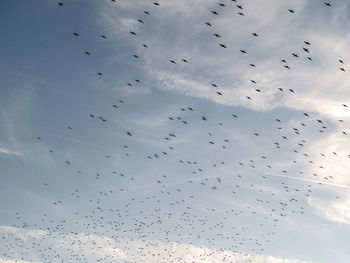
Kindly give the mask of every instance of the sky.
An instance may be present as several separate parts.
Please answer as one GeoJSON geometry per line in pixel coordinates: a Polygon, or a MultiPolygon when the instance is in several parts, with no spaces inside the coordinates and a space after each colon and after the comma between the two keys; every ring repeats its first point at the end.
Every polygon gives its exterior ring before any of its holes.
{"type": "Polygon", "coordinates": [[[234,0],[44,0],[20,1],[2,0],[0,7],[0,262],[111,262],[116,263],[149,262],[175,262],[332,263],[347,263],[350,259],[349,245],[350,239],[350,83],[348,63],[350,59],[350,2],[343,0],[332,1],[306,0],[286,1],[234,0]]]}

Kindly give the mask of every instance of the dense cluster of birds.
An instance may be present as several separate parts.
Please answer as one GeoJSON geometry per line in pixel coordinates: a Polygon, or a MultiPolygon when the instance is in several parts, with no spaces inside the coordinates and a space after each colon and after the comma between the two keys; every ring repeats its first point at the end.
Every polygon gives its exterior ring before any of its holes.
{"type": "MultiPolygon", "coordinates": [[[[169,126],[169,132],[164,134],[159,151],[146,154],[140,164],[146,162],[155,167],[159,166],[158,158],[171,163],[186,174],[187,179],[177,183],[167,173],[156,174],[153,182],[146,182],[132,172],[115,170],[107,174],[95,171],[94,180],[96,192],[87,194],[84,189],[72,189],[65,198],[71,203],[58,199],[52,200],[52,205],[62,212],[66,204],[75,212],[73,218],[57,218],[44,211],[35,221],[23,218],[19,210],[16,214],[17,222],[13,225],[26,231],[24,239],[11,232],[1,237],[3,246],[8,251],[1,255],[2,259],[35,260],[42,262],[90,262],[85,251],[93,251],[97,262],[207,262],[215,258],[216,262],[252,262],[250,255],[264,254],[265,249],[288,217],[300,221],[308,212],[305,206],[315,189],[329,183],[337,183],[335,175],[328,175],[323,172],[327,164],[316,161],[303,148],[310,143],[308,133],[326,133],[327,123],[307,111],[302,114],[300,123],[291,125],[278,116],[268,124],[271,129],[266,136],[261,130],[253,130],[245,137],[250,141],[264,146],[259,154],[251,158],[237,157],[232,163],[236,142],[220,130],[223,126],[240,125],[247,121],[246,116],[233,112],[230,116],[232,124],[221,122],[191,105],[185,105],[176,112],[170,113],[164,120],[169,126]],[[215,161],[179,158],[181,144],[177,140],[191,129],[192,123],[199,124],[205,141],[196,141],[192,147],[200,146],[211,152],[215,161]],[[313,180],[303,181],[296,187],[292,179],[303,173],[299,166],[301,162],[309,163],[313,170],[313,180]],[[286,152],[291,160],[285,168],[274,164],[273,156],[282,154],[286,152]],[[227,200],[226,205],[211,206],[205,201],[220,194],[227,200]],[[144,183],[152,185],[153,191],[140,196],[137,190],[141,191],[144,183]],[[190,246],[201,247],[197,255],[188,257],[190,246]],[[219,175],[225,168],[233,170],[231,178],[219,175]],[[254,178],[259,184],[253,184],[249,178],[256,176],[257,169],[260,178],[254,178]],[[228,159],[216,160],[223,151],[228,159]],[[110,185],[111,180],[118,180],[119,185],[110,185]],[[269,188],[268,185],[278,182],[276,188],[269,188]],[[250,200],[252,205],[245,205],[245,200],[250,200]],[[88,209],[80,212],[81,205],[88,209]],[[100,187],[104,180],[108,186],[100,187]],[[33,253],[39,258],[33,259],[33,253]],[[31,229],[39,231],[34,233],[31,229]]],[[[300,52],[294,51],[280,59],[282,69],[293,70],[288,60],[304,58],[308,63],[313,63],[312,44],[307,38],[300,46],[300,52]]],[[[215,30],[215,19],[228,4],[218,1],[217,8],[208,11],[213,21],[203,21],[203,26],[208,28],[213,38],[218,40],[217,48],[230,49],[223,36],[215,30]]],[[[140,131],[125,129],[123,133],[123,158],[133,159],[132,145],[137,142],[140,131]]],[[[100,125],[107,125],[111,117],[95,112],[86,112],[87,120],[100,125]]],[[[148,10],[135,19],[136,23],[147,24],[147,18],[161,6],[162,2],[151,2],[148,10]]],[[[250,16],[245,12],[244,1],[232,0],[229,4],[233,6],[239,16],[250,16]]],[[[119,112],[128,107],[128,99],[123,97],[109,106],[119,112]]],[[[164,58],[171,64],[192,63],[188,57],[164,58]]],[[[213,88],[213,96],[226,96],[215,80],[207,84],[213,88]]],[[[323,158],[350,158],[334,152],[319,152],[323,158]]],[[[80,175],[84,169],[75,166],[72,160],[66,159],[64,164],[80,175]]],[[[256,93],[263,93],[256,79],[250,79],[256,93]]],[[[249,32],[252,41],[259,41],[260,32],[249,32]]],[[[138,31],[130,28],[128,34],[137,41],[138,31]]],[[[129,87],[142,82],[136,78],[125,83],[129,87]]],[[[279,92],[297,93],[297,90],[278,87],[279,92]]],[[[42,134],[33,139],[40,143],[47,141],[42,134]]],[[[339,59],[339,70],[346,72],[343,59],[339,59]]],[[[109,41],[109,34],[99,34],[101,41],[109,41]]],[[[145,49],[152,49],[151,43],[138,43],[145,49]]],[[[42,187],[48,191],[53,186],[44,181],[42,187]]],[[[57,2],[58,8],[70,8],[63,2],[57,2]]],[[[83,50],[85,56],[95,56],[91,50],[83,50]]],[[[80,32],[72,32],[72,38],[80,38],[80,32]]],[[[134,59],[141,59],[141,54],[129,54],[134,59]]],[[[323,2],[324,8],[331,8],[333,3],[323,2]]],[[[258,68],[254,62],[249,62],[246,67],[258,68]]],[[[239,49],[243,56],[251,51],[245,49],[239,49]]],[[[68,131],[80,128],[70,124],[68,131]]],[[[346,103],[338,105],[341,109],[349,107],[346,103]]],[[[292,15],[297,11],[290,9],[285,12],[292,15]]],[[[103,72],[95,71],[99,78],[104,76],[103,72]]],[[[49,149],[49,155],[55,155],[55,149],[49,149]]],[[[111,155],[107,152],[104,157],[111,160],[111,155]]],[[[111,4],[118,5],[118,0],[111,0],[111,4]]],[[[254,96],[246,96],[246,100],[252,100],[254,96]]],[[[333,196],[329,198],[338,199],[342,196],[333,196]]],[[[344,129],[343,136],[348,135],[344,129]]]]}

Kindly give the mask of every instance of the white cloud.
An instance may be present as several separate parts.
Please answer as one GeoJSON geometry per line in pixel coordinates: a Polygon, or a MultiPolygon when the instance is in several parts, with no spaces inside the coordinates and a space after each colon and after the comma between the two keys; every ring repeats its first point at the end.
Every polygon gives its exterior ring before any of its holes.
{"type": "Polygon", "coordinates": [[[16,151],[6,148],[0,148],[0,153],[11,155],[13,155],[20,156],[21,154],[20,152],[16,151]]]}
{"type": "MultiPolygon", "coordinates": [[[[213,249],[203,246],[197,246],[190,244],[185,244],[170,242],[165,243],[160,241],[146,242],[137,239],[129,240],[117,238],[113,238],[101,235],[95,235],[83,233],[59,233],[30,229],[23,229],[5,226],[0,226],[0,232],[2,236],[7,236],[8,245],[15,241],[23,243],[22,249],[18,247],[14,247],[5,251],[9,255],[12,251],[24,255],[27,247],[32,247],[32,241],[45,240],[43,246],[49,251],[53,251],[52,255],[46,255],[46,257],[54,257],[57,252],[61,259],[67,259],[71,256],[84,258],[90,262],[98,260],[104,262],[157,262],[160,260],[163,262],[205,262],[210,263],[219,262],[241,262],[264,263],[313,263],[309,261],[287,258],[280,258],[269,255],[252,255],[242,252],[237,252],[221,249],[213,249]]],[[[28,261],[18,259],[14,256],[4,257],[0,258],[1,262],[11,263],[16,262],[24,263],[31,262],[35,257],[39,262],[41,252],[30,249],[28,261]]],[[[0,252],[4,253],[4,250],[0,248],[0,252]]]]}

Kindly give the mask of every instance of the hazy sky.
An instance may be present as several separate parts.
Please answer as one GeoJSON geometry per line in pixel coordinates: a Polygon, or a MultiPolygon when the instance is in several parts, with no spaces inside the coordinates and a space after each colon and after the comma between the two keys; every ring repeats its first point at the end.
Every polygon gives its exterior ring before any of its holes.
{"type": "Polygon", "coordinates": [[[320,0],[272,1],[254,0],[123,0],[62,0],[62,7],[55,0],[1,0],[0,8],[0,262],[242,262],[265,263],[346,263],[350,261],[350,83],[348,63],[350,59],[350,2],[345,0],[329,1],[330,7],[320,0]]]}

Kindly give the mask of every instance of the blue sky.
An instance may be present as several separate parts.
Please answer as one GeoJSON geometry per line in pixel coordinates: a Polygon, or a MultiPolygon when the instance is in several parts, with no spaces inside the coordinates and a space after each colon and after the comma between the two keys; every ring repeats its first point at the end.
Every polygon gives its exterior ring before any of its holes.
{"type": "Polygon", "coordinates": [[[330,1],[330,8],[321,1],[267,1],[158,0],[159,6],[148,0],[117,1],[65,0],[62,7],[52,0],[18,1],[5,1],[0,2],[0,27],[2,34],[0,45],[0,161],[1,172],[0,199],[0,262],[165,262],[346,263],[350,258],[348,247],[350,230],[349,127],[350,96],[348,70],[350,34],[349,5],[347,1],[330,1]]]}

